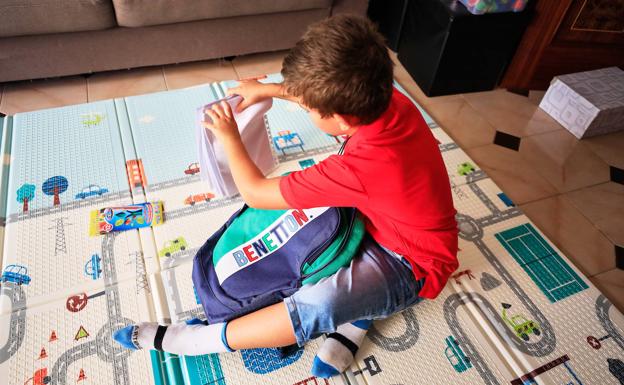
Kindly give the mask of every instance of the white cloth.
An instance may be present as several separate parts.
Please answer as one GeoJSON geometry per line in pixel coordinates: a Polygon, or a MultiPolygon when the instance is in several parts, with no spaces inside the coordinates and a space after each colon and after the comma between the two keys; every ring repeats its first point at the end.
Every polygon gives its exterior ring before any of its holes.
{"type": "Polygon", "coordinates": [[[242,96],[233,95],[224,99],[210,103],[197,109],[197,146],[200,169],[200,179],[209,183],[213,191],[222,196],[230,196],[236,194],[238,190],[234,182],[223,146],[218,142],[210,130],[203,126],[202,121],[211,119],[204,114],[204,109],[209,108],[213,105],[224,100],[231,106],[244,145],[252,160],[265,175],[271,171],[277,164],[277,159],[270,142],[270,134],[265,121],[265,114],[272,106],[272,99],[270,98],[258,103],[249,106],[240,113],[236,112],[237,105],[242,101],[242,96]]]}

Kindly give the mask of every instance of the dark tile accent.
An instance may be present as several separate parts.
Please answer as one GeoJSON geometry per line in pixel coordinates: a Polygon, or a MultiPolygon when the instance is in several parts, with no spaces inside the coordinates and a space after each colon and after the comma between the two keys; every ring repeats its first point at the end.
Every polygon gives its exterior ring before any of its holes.
{"type": "Polygon", "coordinates": [[[527,97],[529,96],[529,89],[519,88],[508,88],[507,91],[515,94],[527,97]]]}
{"type": "Polygon", "coordinates": [[[615,183],[624,184],[624,170],[613,166],[610,166],[610,180],[615,183]]]}
{"type": "Polygon", "coordinates": [[[516,151],[518,151],[520,146],[521,138],[516,136],[499,131],[496,132],[493,143],[506,148],[516,151]]]}
{"type": "Polygon", "coordinates": [[[615,254],[616,268],[623,270],[624,270],[624,247],[619,246],[614,244],[615,254]]]}

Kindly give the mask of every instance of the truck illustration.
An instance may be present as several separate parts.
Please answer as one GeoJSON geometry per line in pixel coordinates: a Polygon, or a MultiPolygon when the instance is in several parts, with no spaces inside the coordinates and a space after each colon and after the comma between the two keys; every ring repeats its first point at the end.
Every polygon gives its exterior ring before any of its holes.
{"type": "Polygon", "coordinates": [[[304,144],[301,138],[298,133],[293,133],[287,129],[283,131],[279,131],[277,136],[273,137],[273,143],[276,149],[282,151],[283,154],[285,154],[284,150],[299,147],[304,152],[303,144],[304,144]]]}

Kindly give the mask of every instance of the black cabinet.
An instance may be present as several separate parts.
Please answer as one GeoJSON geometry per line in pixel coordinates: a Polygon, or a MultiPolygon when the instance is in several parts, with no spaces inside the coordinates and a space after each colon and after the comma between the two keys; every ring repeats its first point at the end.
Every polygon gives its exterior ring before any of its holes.
{"type": "Polygon", "coordinates": [[[398,58],[426,95],[431,96],[490,90],[496,87],[511,59],[529,21],[532,11],[530,5],[522,12],[495,13],[482,15],[472,15],[460,2],[453,0],[407,0],[407,5],[401,25],[398,52],[398,58]]]}
{"type": "Polygon", "coordinates": [[[370,0],[368,8],[368,17],[378,25],[380,31],[386,39],[387,44],[389,48],[396,52],[398,48],[401,31],[409,0],[370,0]]]}

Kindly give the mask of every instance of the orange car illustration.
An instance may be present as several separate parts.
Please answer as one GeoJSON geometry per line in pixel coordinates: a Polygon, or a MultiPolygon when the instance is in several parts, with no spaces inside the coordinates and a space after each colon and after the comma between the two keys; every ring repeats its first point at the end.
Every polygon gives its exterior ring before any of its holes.
{"type": "Polygon", "coordinates": [[[208,192],[209,193],[202,193],[188,196],[184,201],[185,204],[193,206],[196,203],[203,201],[207,202],[216,196],[212,193],[208,192]]]}

